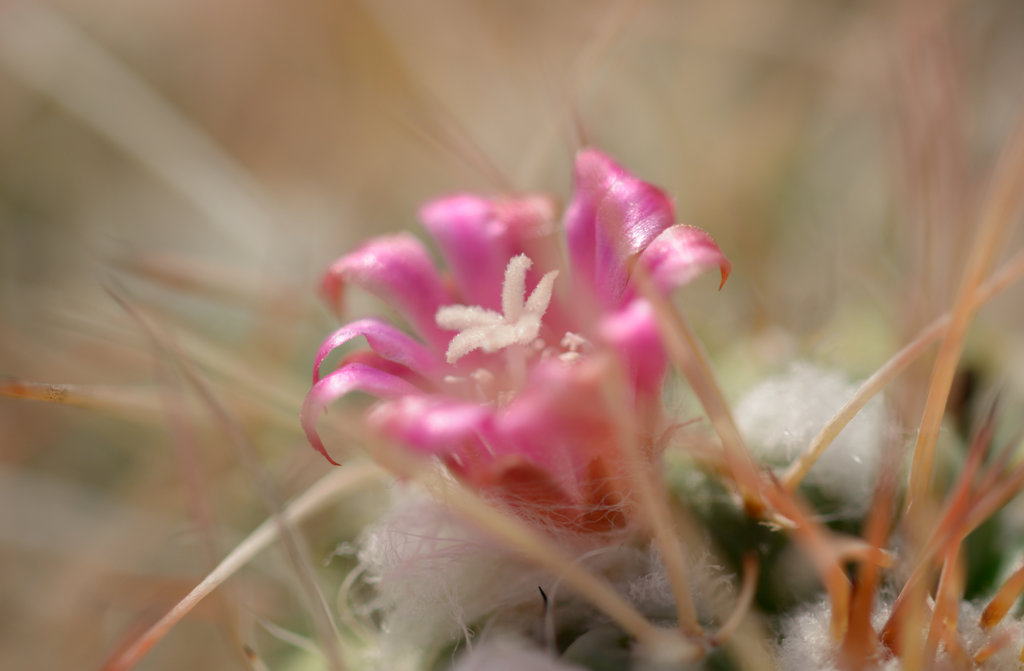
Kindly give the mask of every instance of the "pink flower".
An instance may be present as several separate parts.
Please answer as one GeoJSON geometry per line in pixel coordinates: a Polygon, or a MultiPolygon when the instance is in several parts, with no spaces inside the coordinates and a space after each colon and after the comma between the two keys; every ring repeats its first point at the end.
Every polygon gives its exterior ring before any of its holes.
{"type": "Polygon", "coordinates": [[[661,190],[635,178],[602,153],[588,148],[575,159],[575,194],[564,215],[571,275],[560,273],[552,204],[545,197],[489,198],[462,194],[434,201],[423,208],[420,217],[445,257],[451,276],[441,275],[422,244],[408,233],[378,238],[333,263],[323,279],[323,290],[339,308],[347,285],[360,286],[392,305],[420,338],[372,317],[343,325],[323,343],[316,357],[313,386],[304,403],[301,420],[311,444],[334,464],[316,431],[314,423],[329,403],[359,390],[380,398],[367,419],[377,431],[413,451],[438,457],[463,481],[525,512],[567,527],[597,530],[619,526],[628,489],[622,478],[615,429],[601,391],[612,361],[627,372],[637,415],[649,424],[660,413],[659,389],[666,370],[666,357],[649,303],[637,293],[630,280],[634,264],[642,263],[657,289],[667,292],[688,282],[705,269],[718,266],[724,283],[731,267],[711,237],[702,229],[676,224],[671,203],[661,190]],[[347,357],[334,371],[321,376],[321,363],[334,349],[361,335],[370,347],[347,357]]]}

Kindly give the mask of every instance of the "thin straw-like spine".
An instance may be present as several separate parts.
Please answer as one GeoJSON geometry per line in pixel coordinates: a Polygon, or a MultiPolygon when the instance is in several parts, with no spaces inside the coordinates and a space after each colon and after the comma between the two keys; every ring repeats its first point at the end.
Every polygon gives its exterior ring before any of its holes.
{"type": "Polygon", "coordinates": [[[985,630],[990,630],[1001,622],[1024,590],[1024,565],[1013,572],[1010,577],[1005,580],[980,616],[979,625],[985,630]]]}
{"type": "Polygon", "coordinates": [[[995,173],[981,222],[981,231],[973,247],[953,308],[951,321],[936,358],[914,450],[910,473],[907,509],[913,512],[915,503],[926,499],[931,483],[935,449],[948,396],[969,326],[977,309],[974,293],[982,282],[1010,226],[1016,219],[1024,202],[1024,117],[1022,117],[995,173]]]}
{"type": "Polygon", "coordinates": [[[139,387],[118,387],[98,385],[85,385],[58,383],[46,383],[15,378],[0,379],[0,396],[98,410],[137,420],[140,414],[158,416],[164,411],[158,399],[150,389],[139,387]]]}
{"type": "MultiPolygon", "coordinates": [[[[881,567],[873,562],[860,562],[852,591],[847,631],[840,649],[842,659],[853,669],[862,668],[877,650],[878,640],[871,623],[871,612],[877,588],[881,578],[881,567]]],[[[893,502],[896,486],[895,470],[886,470],[876,490],[865,526],[864,539],[870,547],[883,548],[889,533],[893,514],[893,502]]]]}
{"type": "Polygon", "coordinates": [[[925,644],[924,657],[926,665],[930,666],[934,664],[939,644],[948,640],[951,632],[956,635],[959,603],[963,585],[963,566],[960,557],[960,544],[949,547],[944,558],[935,597],[935,605],[932,615],[925,644]]]}
{"type": "MultiPolygon", "coordinates": [[[[794,491],[820,456],[874,396],[878,394],[946,332],[952,320],[952,313],[947,313],[926,326],[912,341],[895,354],[862,384],[854,394],[812,440],[808,447],[788,468],[782,478],[783,485],[790,491],[794,491]]],[[[999,269],[975,294],[976,308],[986,304],[1024,276],[1024,251],[1020,251],[999,269]]]]}
{"type": "Polygon", "coordinates": [[[780,514],[788,518],[792,535],[808,556],[828,594],[831,604],[831,615],[830,632],[834,642],[838,644],[843,638],[847,630],[851,599],[852,585],[839,559],[829,543],[828,533],[794,497],[777,483],[773,482],[764,487],[762,491],[768,504],[780,514]]]}
{"type": "Polygon", "coordinates": [[[742,581],[739,595],[735,607],[722,623],[718,629],[710,638],[711,643],[716,646],[724,644],[738,628],[751,609],[756,592],[759,574],[759,564],[758,555],[749,552],[743,559],[742,581]]]}
{"type": "Polygon", "coordinates": [[[63,14],[43,3],[19,3],[4,9],[4,17],[0,24],[0,62],[25,85],[48,97],[147,169],[152,175],[228,234],[238,247],[258,254],[262,237],[274,227],[276,206],[256,179],[211,140],[196,124],[179,113],[156,90],[85,33],[63,14]],[[119,112],[111,115],[112,103],[119,112]]]}
{"type": "Polygon", "coordinates": [[[638,433],[635,420],[626,410],[630,406],[625,400],[626,393],[624,379],[620,373],[608,386],[608,391],[614,391],[617,398],[610,398],[608,406],[613,414],[618,431],[618,442],[633,484],[633,490],[652,530],[655,544],[662,559],[673,595],[680,629],[683,634],[693,639],[698,639],[703,635],[691,594],[686,563],[679,537],[674,528],[668,493],[663,480],[652,463],[644,458],[637,440],[638,433]]]}
{"type": "MultiPolygon", "coordinates": [[[[260,553],[269,547],[279,538],[280,526],[276,519],[268,518],[231,551],[189,594],[148,629],[129,646],[103,667],[105,671],[116,671],[133,668],[156,643],[160,640],[201,601],[260,553]]],[[[283,509],[281,515],[289,524],[296,524],[316,513],[343,497],[380,480],[383,474],[379,468],[368,462],[353,462],[332,470],[283,509]]]]}
{"type": "Polygon", "coordinates": [[[721,440],[725,459],[748,512],[760,517],[765,507],[760,492],[760,477],[754,460],[744,442],[720,387],[716,380],[707,356],[700,342],[682,313],[654,287],[642,264],[636,263],[633,269],[633,281],[645,298],[651,303],[671,361],[687,380],[708,416],[715,431],[721,440]]]}
{"type": "Polygon", "coordinates": [[[152,343],[178,367],[184,378],[221,427],[253,481],[255,489],[272,516],[285,552],[294,570],[324,651],[325,658],[330,668],[342,671],[346,668],[339,642],[333,616],[311,570],[307,548],[281,513],[282,505],[269,476],[256,459],[254,446],[243,428],[180,351],[175,342],[154,323],[116,287],[107,285],[107,289],[112,298],[132,317],[152,343]]]}

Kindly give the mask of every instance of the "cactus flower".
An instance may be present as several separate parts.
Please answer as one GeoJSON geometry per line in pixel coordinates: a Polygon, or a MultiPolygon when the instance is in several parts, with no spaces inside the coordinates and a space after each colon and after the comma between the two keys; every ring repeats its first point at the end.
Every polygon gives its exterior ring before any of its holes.
{"type": "Polygon", "coordinates": [[[420,211],[422,221],[443,255],[449,273],[439,272],[424,246],[409,233],[376,238],[336,261],[325,274],[322,290],[339,309],[348,285],[364,288],[395,308],[418,338],[380,319],[366,318],[345,325],[326,338],[316,356],[312,388],[302,410],[302,423],[311,444],[334,464],[314,426],[327,405],[352,392],[365,392],[380,399],[367,415],[372,428],[409,450],[439,458],[463,482],[528,514],[539,513],[546,522],[577,529],[602,530],[620,525],[627,490],[619,465],[616,433],[602,389],[612,364],[625,374],[636,416],[647,422],[660,412],[660,387],[668,365],[651,307],[630,282],[637,263],[642,265],[658,291],[667,292],[686,283],[708,268],[719,267],[723,283],[731,267],[712,237],[701,229],[676,223],[672,203],[661,190],[634,177],[601,152],[587,148],[576,158],[574,194],[563,218],[569,258],[568,268],[559,269],[559,246],[551,201],[536,194],[506,199],[459,194],[429,203],[420,211]],[[321,364],[332,351],[361,335],[370,349],[348,355],[332,372],[322,373],[321,364]]]}

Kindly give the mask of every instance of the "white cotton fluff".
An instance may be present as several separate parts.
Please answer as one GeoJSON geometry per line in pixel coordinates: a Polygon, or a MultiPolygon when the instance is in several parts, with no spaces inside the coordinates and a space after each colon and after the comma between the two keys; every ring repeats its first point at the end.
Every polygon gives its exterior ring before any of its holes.
{"type": "MultiPolygon", "coordinates": [[[[823,598],[817,602],[784,619],[776,660],[778,671],[838,671],[835,646],[830,636],[830,609],[828,601],[823,598]]],[[[1024,627],[1019,621],[1008,621],[988,632],[983,631],[978,623],[983,607],[970,603],[962,603],[958,617],[958,635],[968,655],[973,657],[992,641],[1006,635],[1005,644],[989,658],[976,667],[982,671],[1017,671],[1019,667],[1018,657],[1024,638],[1024,627]]],[[[872,625],[877,632],[883,627],[891,612],[892,596],[883,596],[872,611],[872,625]]],[[[867,671],[897,671],[901,668],[898,658],[878,659],[867,671]]],[[[941,643],[936,658],[935,670],[945,671],[954,669],[952,660],[941,643]]]]}
{"type": "MultiPolygon", "coordinates": [[[[540,647],[560,630],[585,630],[609,624],[608,618],[576,594],[557,577],[537,569],[520,559],[515,552],[489,540],[483,533],[461,522],[450,510],[424,495],[405,495],[389,514],[364,532],[359,541],[358,557],[364,581],[375,594],[355,610],[357,614],[380,621],[381,635],[368,662],[372,667],[391,670],[424,668],[440,654],[457,654],[447,649],[467,640],[470,649],[496,638],[521,637],[535,641],[540,647]],[[543,589],[552,608],[547,615],[539,586],[543,589]]],[[[600,575],[650,618],[672,618],[676,612],[661,560],[653,547],[632,545],[626,536],[568,535],[557,537],[564,551],[575,557],[578,564],[600,575]]],[[[706,620],[718,619],[731,608],[734,598],[731,578],[704,553],[689,561],[690,586],[699,615],[706,620]]]]}
{"type": "MultiPolygon", "coordinates": [[[[687,557],[687,569],[689,588],[699,619],[704,622],[719,621],[729,613],[735,602],[736,594],[735,586],[736,578],[715,562],[713,556],[705,550],[687,557]]],[[[660,556],[652,544],[648,551],[638,554],[635,560],[634,575],[625,585],[624,593],[637,608],[649,616],[670,618],[675,616],[675,601],[665,568],[660,556]]]]}
{"type": "MultiPolygon", "coordinates": [[[[776,665],[779,671],[839,671],[836,658],[836,651],[830,631],[830,603],[824,597],[818,601],[801,609],[783,620],[782,633],[777,652],[776,665]]],[[[871,667],[870,671],[899,671],[899,660],[889,659],[871,667]]],[[[872,618],[872,623],[877,629],[883,625],[888,614],[888,607],[875,608],[872,618]]]]}
{"type": "Polygon", "coordinates": [[[583,667],[568,663],[538,649],[532,644],[524,640],[512,638],[496,638],[483,643],[461,657],[451,671],[583,671],[583,667]]]}
{"type": "Polygon", "coordinates": [[[471,636],[470,628],[498,609],[511,618],[527,616],[540,622],[544,610],[537,586],[545,584],[547,577],[518,560],[512,553],[492,543],[476,531],[459,522],[446,508],[423,496],[410,495],[400,500],[390,513],[363,533],[359,541],[359,558],[365,581],[374,588],[376,595],[363,609],[365,614],[381,618],[382,635],[378,647],[378,669],[419,668],[442,648],[471,636]]]}
{"type": "Polygon", "coordinates": [[[978,668],[984,671],[1018,671],[1020,667],[1019,655],[1024,644],[1024,623],[1010,616],[990,631],[984,631],[980,626],[980,616],[987,604],[963,603],[960,608],[958,624],[958,630],[968,654],[973,656],[996,638],[1005,636],[1005,644],[982,664],[978,668]]]}
{"type": "MultiPolygon", "coordinates": [[[[821,429],[852,396],[857,387],[849,383],[838,373],[826,371],[806,363],[799,363],[791,366],[785,374],[761,383],[742,397],[735,409],[735,417],[740,430],[752,450],[766,462],[782,466],[787,465],[803,452],[821,429]]],[[[859,515],[865,511],[870,501],[883,442],[886,436],[887,414],[882,401],[876,398],[868,404],[840,434],[810,470],[805,480],[806,484],[818,487],[844,504],[843,514],[859,515]]]]}

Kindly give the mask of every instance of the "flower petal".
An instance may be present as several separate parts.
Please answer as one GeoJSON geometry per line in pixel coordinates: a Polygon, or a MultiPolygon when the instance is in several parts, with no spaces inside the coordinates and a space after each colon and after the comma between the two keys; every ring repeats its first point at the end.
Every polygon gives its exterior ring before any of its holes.
{"type": "Polygon", "coordinates": [[[359,391],[383,398],[393,398],[418,393],[419,389],[411,383],[396,376],[373,367],[358,363],[349,363],[332,372],[318,381],[308,393],[304,401],[300,416],[303,429],[311,445],[334,465],[339,465],[327,452],[316,430],[316,422],[322,412],[334,401],[354,391],[359,391]]]}
{"type": "Polygon", "coordinates": [[[675,216],[671,201],[661,190],[633,176],[604,154],[592,149],[585,149],[578,154],[575,167],[575,187],[573,199],[566,212],[565,223],[574,276],[593,292],[600,303],[607,307],[617,307],[623,302],[629,276],[629,264],[633,257],[641,252],[663,231],[673,225],[675,216]]]}
{"type": "Polygon", "coordinates": [[[574,491],[587,463],[601,452],[597,446],[615,434],[610,428],[600,389],[601,379],[599,366],[592,360],[582,360],[570,365],[554,359],[540,361],[533,369],[526,387],[497,416],[497,434],[501,439],[491,445],[497,457],[509,454],[520,455],[546,469],[560,485],[574,491]]]}
{"type": "Polygon", "coordinates": [[[554,261],[549,253],[555,246],[544,244],[545,238],[553,232],[553,205],[548,198],[536,194],[513,199],[492,199],[466,194],[460,194],[431,202],[421,209],[420,217],[425,227],[437,242],[462,294],[463,303],[500,310],[501,288],[507,264],[514,255],[526,253],[545,267],[554,261]]]}
{"type": "Polygon", "coordinates": [[[567,527],[579,526],[581,519],[581,512],[577,501],[573,500],[563,487],[545,470],[525,458],[515,455],[507,455],[473,472],[471,483],[479,489],[501,498],[506,504],[529,520],[535,520],[567,527]]]}
{"type": "Polygon", "coordinates": [[[334,306],[340,310],[345,286],[350,283],[361,287],[380,298],[396,309],[433,346],[442,350],[447,344],[448,336],[438,329],[435,323],[435,316],[439,307],[454,302],[425,248],[413,235],[403,233],[374,239],[355,251],[340,258],[329,268],[322,281],[322,289],[334,306]]]}
{"type": "Polygon", "coordinates": [[[443,380],[431,380],[403,365],[382,357],[371,350],[361,349],[350,353],[343,357],[336,368],[340,368],[353,363],[367,366],[402,379],[411,384],[421,391],[428,392],[437,388],[440,381],[443,385],[443,380]]]}
{"type": "Polygon", "coordinates": [[[444,374],[441,362],[435,354],[401,330],[376,318],[366,318],[348,324],[338,329],[325,340],[317,353],[314,365],[313,382],[316,383],[321,377],[320,368],[323,361],[331,352],[352,339],[363,336],[373,351],[385,359],[398,363],[428,378],[437,379],[444,374]]]}
{"type": "Polygon", "coordinates": [[[370,414],[369,421],[381,433],[422,453],[444,457],[458,470],[464,470],[471,464],[479,464],[482,459],[490,459],[480,436],[489,432],[493,419],[493,412],[489,407],[478,404],[422,395],[409,395],[380,405],[370,414]]]}
{"type": "Polygon", "coordinates": [[[620,354],[626,369],[631,378],[632,388],[642,393],[655,394],[659,391],[667,366],[667,359],[652,307],[647,300],[638,299],[632,301],[624,308],[605,317],[599,326],[599,332],[602,340],[609,347],[620,354]]]}
{"type": "Polygon", "coordinates": [[[706,270],[717,266],[720,270],[722,287],[731,272],[731,265],[710,234],[697,227],[679,224],[665,230],[652,241],[643,252],[640,258],[658,288],[666,292],[684,285],[706,270]]]}

